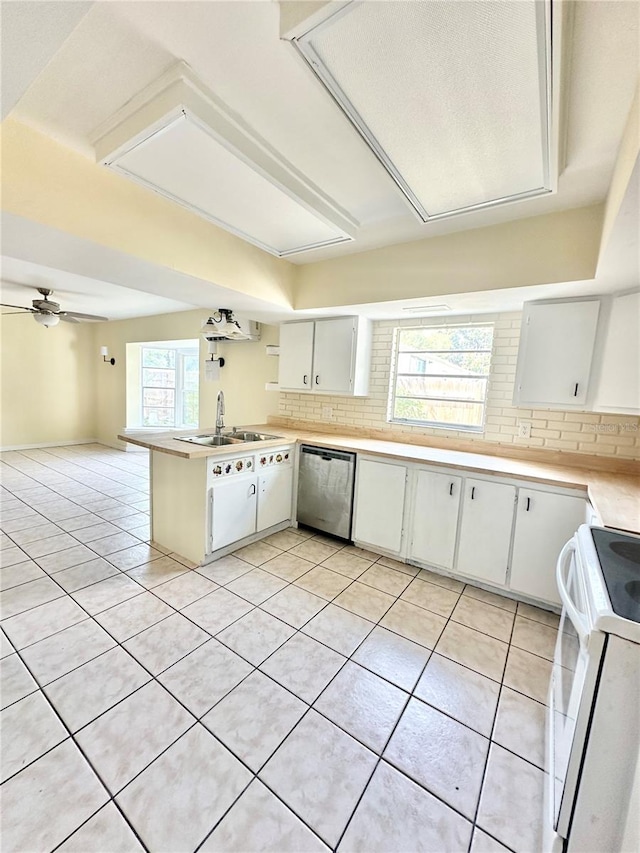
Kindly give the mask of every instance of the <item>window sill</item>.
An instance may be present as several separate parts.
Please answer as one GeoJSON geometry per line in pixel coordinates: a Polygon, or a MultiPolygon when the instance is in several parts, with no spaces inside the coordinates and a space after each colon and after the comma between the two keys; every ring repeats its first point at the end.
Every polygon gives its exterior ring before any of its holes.
{"type": "Polygon", "coordinates": [[[477,435],[483,435],[485,431],[484,426],[480,427],[471,427],[463,425],[435,423],[433,422],[423,422],[410,420],[396,419],[388,419],[387,423],[413,427],[420,429],[430,429],[443,430],[451,432],[462,432],[477,435]]]}

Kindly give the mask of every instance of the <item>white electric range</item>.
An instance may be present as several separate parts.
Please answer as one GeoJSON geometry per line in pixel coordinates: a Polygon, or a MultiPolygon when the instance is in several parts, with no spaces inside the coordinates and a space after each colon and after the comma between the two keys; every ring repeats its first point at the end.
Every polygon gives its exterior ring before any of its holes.
{"type": "Polygon", "coordinates": [[[555,651],[547,714],[547,756],[545,833],[544,850],[571,853],[615,853],[640,849],[640,537],[620,531],[583,525],[563,549],[558,561],[557,580],[563,607],[555,651]]]}

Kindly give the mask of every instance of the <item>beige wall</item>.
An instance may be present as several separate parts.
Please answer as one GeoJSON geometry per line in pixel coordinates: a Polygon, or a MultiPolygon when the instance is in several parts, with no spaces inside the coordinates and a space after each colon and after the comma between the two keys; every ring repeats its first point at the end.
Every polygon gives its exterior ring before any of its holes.
{"type": "Polygon", "coordinates": [[[424,298],[432,296],[571,281],[591,280],[595,275],[604,206],[594,205],[505,223],[344,256],[299,267],[294,305],[298,309],[345,305],[355,305],[408,298],[424,298]]]}
{"type": "Polygon", "coordinates": [[[640,154],[640,81],[636,90],[623,136],[620,145],[606,202],[600,249],[600,254],[604,253],[630,181],[635,164],[640,154]]]}
{"type": "Polygon", "coordinates": [[[294,270],[292,265],[257,248],[176,204],[116,174],[46,136],[14,120],[5,120],[2,125],[2,208],[9,212],[142,259],[279,305],[288,306],[292,300],[294,270]]]}
{"type": "MultiPolygon", "coordinates": [[[[126,343],[133,342],[199,338],[200,327],[206,318],[206,311],[191,311],[99,324],[60,324],[51,330],[40,326],[28,315],[5,316],[0,323],[1,385],[0,447],[10,447],[97,439],[106,444],[124,447],[116,438],[127,423],[126,378],[126,343]],[[99,350],[105,344],[116,361],[115,367],[103,362],[99,350]]],[[[261,341],[220,344],[217,350],[226,360],[219,382],[205,382],[202,364],[207,355],[207,344],[201,339],[200,427],[214,427],[217,392],[223,389],[226,399],[226,423],[230,426],[266,422],[267,415],[277,413],[278,393],[265,391],[265,383],[277,380],[277,359],[265,355],[265,345],[278,343],[277,327],[262,325],[261,341]]]]}
{"type": "MultiPolygon", "coordinates": [[[[402,440],[406,436],[424,435],[442,439],[445,447],[448,439],[460,439],[478,444],[478,451],[489,450],[491,445],[502,444],[633,459],[640,459],[640,418],[629,416],[526,409],[511,405],[520,332],[521,313],[515,312],[510,314],[462,316],[456,317],[450,321],[457,324],[474,321],[495,321],[495,329],[484,435],[461,431],[417,427],[386,422],[394,327],[419,325],[416,321],[382,321],[374,323],[370,394],[368,398],[351,398],[285,393],[280,394],[279,415],[291,419],[317,422],[334,428],[338,424],[387,434],[390,439],[402,440]],[[521,440],[516,437],[518,420],[531,422],[531,439],[521,440]],[[323,407],[332,407],[332,420],[322,419],[323,407]]],[[[420,324],[440,325],[443,320],[435,318],[420,324]]]]}
{"type": "Polygon", "coordinates": [[[29,445],[86,440],[96,438],[95,403],[96,399],[94,380],[97,361],[93,339],[94,330],[87,324],[70,324],[61,322],[57,327],[49,329],[37,324],[29,314],[0,316],[0,399],[1,403],[0,426],[0,444],[3,448],[29,445]]]}
{"type": "MultiPolygon", "coordinates": [[[[99,364],[96,383],[97,405],[97,436],[103,443],[121,446],[115,437],[126,425],[127,412],[126,389],[126,345],[133,342],[190,339],[199,338],[201,326],[208,316],[205,310],[192,311],[97,324],[95,328],[95,357],[99,364]],[[103,364],[99,357],[99,346],[108,345],[110,355],[116,359],[116,365],[103,364]]],[[[207,343],[200,338],[201,365],[200,382],[200,428],[209,428],[215,425],[216,396],[220,389],[225,392],[226,412],[225,421],[229,426],[265,422],[268,415],[277,413],[278,393],[265,391],[265,383],[277,380],[277,359],[266,355],[264,346],[278,342],[278,328],[262,324],[262,339],[257,342],[237,342],[218,345],[218,354],[225,357],[225,366],[220,370],[220,382],[207,382],[204,377],[203,361],[207,356],[207,343]]]]}

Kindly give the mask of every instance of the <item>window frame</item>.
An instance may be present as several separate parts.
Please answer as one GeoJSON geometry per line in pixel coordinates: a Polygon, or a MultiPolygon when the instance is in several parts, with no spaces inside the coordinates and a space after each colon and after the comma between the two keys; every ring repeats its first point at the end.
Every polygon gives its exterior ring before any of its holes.
{"type": "MultiPolygon", "coordinates": [[[[200,356],[194,347],[162,346],[155,342],[153,346],[141,345],[140,352],[140,419],[144,429],[185,429],[198,428],[198,422],[194,425],[188,425],[184,423],[184,373],[186,358],[190,356],[200,356]],[[175,376],[175,383],[173,387],[165,386],[152,386],[144,384],[144,369],[151,369],[143,363],[145,350],[164,350],[174,352],[175,357],[174,362],[175,366],[158,368],[167,371],[172,371],[175,376]],[[150,406],[145,404],[144,397],[145,390],[159,390],[172,391],[174,395],[174,407],[164,406],[150,406]],[[145,425],[145,409],[172,409],[174,413],[173,423],[168,425],[145,425]]],[[[199,409],[199,394],[198,396],[198,411],[199,409]]]]}
{"type": "Polygon", "coordinates": [[[493,352],[495,340],[495,323],[491,321],[470,323],[444,323],[424,325],[398,326],[394,328],[394,338],[391,368],[390,372],[387,422],[432,429],[439,429],[477,434],[481,434],[485,431],[490,384],[493,352]],[[409,330],[468,329],[478,328],[490,328],[492,332],[491,349],[461,350],[425,350],[415,351],[415,354],[426,353],[437,355],[447,353],[489,353],[489,365],[488,372],[474,377],[458,377],[447,374],[413,373],[398,373],[401,333],[409,330]],[[448,422],[420,420],[395,417],[396,398],[423,400],[450,403],[470,403],[482,406],[482,423],[477,426],[448,422]],[[398,376],[405,377],[454,378],[477,378],[486,380],[485,392],[482,400],[473,400],[450,397],[427,396],[417,397],[409,397],[397,394],[398,376]]]}

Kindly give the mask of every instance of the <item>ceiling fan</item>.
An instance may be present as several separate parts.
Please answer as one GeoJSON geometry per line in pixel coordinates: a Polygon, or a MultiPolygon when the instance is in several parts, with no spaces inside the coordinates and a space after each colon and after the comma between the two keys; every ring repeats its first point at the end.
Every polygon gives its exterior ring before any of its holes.
{"type": "Polygon", "coordinates": [[[36,322],[46,327],[56,326],[60,320],[72,323],[77,323],[83,321],[90,321],[99,322],[108,321],[108,318],[100,316],[76,312],[60,311],[60,304],[47,298],[54,292],[46,288],[36,288],[43,298],[32,300],[32,308],[0,303],[0,307],[11,308],[16,308],[19,312],[5,312],[9,314],[27,312],[32,314],[36,322]]]}

